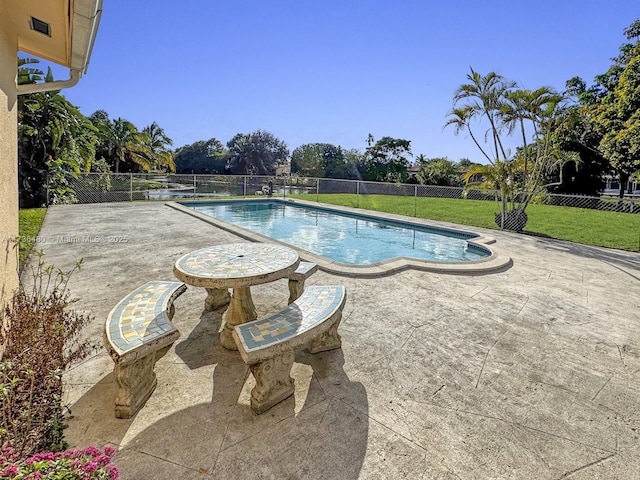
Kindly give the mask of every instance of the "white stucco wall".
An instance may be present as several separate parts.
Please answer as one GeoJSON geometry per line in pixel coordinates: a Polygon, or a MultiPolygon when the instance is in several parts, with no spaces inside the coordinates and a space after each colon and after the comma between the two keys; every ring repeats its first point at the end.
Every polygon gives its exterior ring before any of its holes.
{"type": "Polygon", "coordinates": [[[17,101],[15,81],[17,68],[17,37],[4,12],[4,7],[0,3],[0,306],[9,300],[18,283],[17,260],[17,252],[11,239],[17,238],[18,233],[18,193],[17,170],[17,101]]]}

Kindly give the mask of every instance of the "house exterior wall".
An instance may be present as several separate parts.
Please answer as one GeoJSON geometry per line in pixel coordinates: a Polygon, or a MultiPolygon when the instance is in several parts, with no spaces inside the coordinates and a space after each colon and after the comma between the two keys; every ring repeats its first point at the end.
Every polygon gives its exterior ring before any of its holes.
{"type": "MultiPolygon", "coordinates": [[[[3,15],[4,7],[0,3],[0,307],[4,305],[11,297],[18,284],[17,250],[14,246],[14,240],[18,235],[18,192],[17,169],[17,101],[16,87],[17,59],[17,36],[12,27],[7,15],[3,15]]],[[[3,351],[0,346],[0,358],[3,351]]],[[[7,326],[3,323],[3,329],[7,326]]]]}

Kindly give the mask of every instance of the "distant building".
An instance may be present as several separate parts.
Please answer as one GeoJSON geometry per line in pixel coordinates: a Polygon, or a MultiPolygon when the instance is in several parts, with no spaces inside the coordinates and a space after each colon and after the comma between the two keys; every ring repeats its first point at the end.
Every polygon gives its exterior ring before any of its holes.
{"type": "Polygon", "coordinates": [[[416,164],[407,168],[407,173],[409,178],[412,179],[417,179],[417,176],[421,169],[420,165],[416,164]]]}
{"type": "Polygon", "coordinates": [[[287,164],[283,164],[276,166],[276,176],[289,176],[291,173],[291,164],[289,163],[285,163],[287,164]]]}

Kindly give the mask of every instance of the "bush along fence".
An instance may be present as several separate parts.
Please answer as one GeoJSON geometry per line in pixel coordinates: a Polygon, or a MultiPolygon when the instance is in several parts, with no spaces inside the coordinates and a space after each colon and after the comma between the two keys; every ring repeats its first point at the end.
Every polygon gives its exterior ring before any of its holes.
{"type": "MultiPolygon", "coordinates": [[[[311,202],[322,194],[388,195],[421,198],[423,197],[496,201],[496,191],[429,185],[403,184],[317,178],[252,176],[164,174],[148,174],[78,173],[65,175],[63,188],[49,189],[47,194],[48,204],[65,203],[94,203],[151,200],[197,199],[227,197],[257,197],[264,196],[285,197],[289,195],[306,195],[311,202]]],[[[628,195],[621,199],[612,195],[592,196],[556,194],[544,194],[536,197],[532,203],[638,214],[640,210],[640,195],[628,195]]]]}

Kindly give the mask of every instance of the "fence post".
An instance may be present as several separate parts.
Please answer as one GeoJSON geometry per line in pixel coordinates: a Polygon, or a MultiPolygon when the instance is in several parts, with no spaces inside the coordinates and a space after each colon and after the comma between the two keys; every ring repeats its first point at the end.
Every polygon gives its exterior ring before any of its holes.
{"type": "Polygon", "coordinates": [[[417,217],[417,185],[414,185],[414,217],[417,217]]]}
{"type": "Polygon", "coordinates": [[[196,196],[197,186],[196,174],[194,174],[193,177],[193,197],[195,200],[196,196]]]}
{"type": "Polygon", "coordinates": [[[243,198],[246,198],[247,184],[247,178],[245,175],[243,178],[243,198]]]}
{"type": "Polygon", "coordinates": [[[357,208],[360,208],[360,194],[359,189],[360,191],[360,181],[357,181],[356,184],[356,188],[357,204],[357,208]]]}
{"type": "Polygon", "coordinates": [[[45,175],[45,179],[46,191],[45,195],[46,195],[45,201],[45,205],[48,209],[49,205],[50,191],[49,187],[50,185],[49,175],[48,171],[45,175]]]}
{"type": "Polygon", "coordinates": [[[316,203],[319,203],[319,196],[320,182],[320,178],[317,178],[316,181],[317,181],[316,192],[316,203]]]}
{"type": "Polygon", "coordinates": [[[133,201],[133,174],[134,173],[130,172],[130,201],[133,201]]]}

